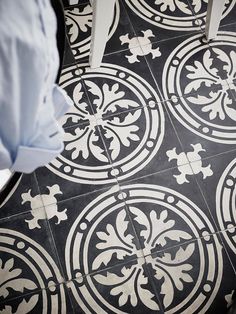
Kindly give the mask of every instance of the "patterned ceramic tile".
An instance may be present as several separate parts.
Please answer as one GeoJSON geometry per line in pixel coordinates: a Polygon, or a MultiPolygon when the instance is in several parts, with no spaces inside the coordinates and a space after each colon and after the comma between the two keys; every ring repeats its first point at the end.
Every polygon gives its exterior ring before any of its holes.
{"type": "Polygon", "coordinates": [[[98,69],[90,69],[88,65],[92,19],[92,8],[87,0],[80,0],[79,4],[65,7],[67,30],[70,43],[66,45],[64,65],[60,83],[74,101],[74,107],[59,121],[65,130],[65,150],[46,167],[38,169],[35,174],[24,175],[0,207],[0,312],[5,314],[44,313],[62,314],[107,313],[204,313],[225,314],[231,303],[236,280],[236,218],[235,197],[236,119],[235,42],[236,24],[234,20],[235,0],[227,0],[218,37],[208,44],[205,39],[204,28],[207,0],[146,1],[132,0],[118,1],[102,66],[98,69]]]}
{"type": "Polygon", "coordinates": [[[92,108],[89,99],[87,95],[87,91],[81,78],[79,69],[76,65],[72,65],[74,66],[65,67],[62,71],[60,79],[60,85],[68,94],[74,102],[74,106],[60,119],[60,123],[64,129],[70,127],[81,124],[88,124],[92,118],[94,120],[92,108]]]}
{"type": "Polygon", "coordinates": [[[121,185],[124,198],[138,237],[145,255],[148,255],[158,251],[165,250],[180,243],[188,242],[193,240],[216,232],[216,228],[213,220],[196,182],[194,174],[189,164],[186,164],[170,170],[131,181],[125,185],[121,185]]]}
{"type": "MultiPolygon", "coordinates": [[[[166,102],[167,108],[176,131],[185,151],[189,151],[191,146],[200,143],[202,147],[201,158],[212,156],[227,151],[235,150],[236,138],[235,139],[236,132],[235,120],[234,116],[236,101],[229,86],[225,85],[220,87],[218,90],[214,90],[209,93],[208,92],[203,96],[198,94],[194,94],[188,97],[172,98],[172,100],[166,102]]],[[[195,156],[191,161],[200,159],[199,156],[195,156]]]]}
{"type": "Polygon", "coordinates": [[[226,313],[227,309],[227,295],[231,293],[235,286],[236,275],[229,261],[226,253],[217,235],[212,235],[183,245],[174,247],[168,250],[158,253],[146,257],[146,262],[154,285],[161,300],[166,313],[226,313]]]}
{"type": "Polygon", "coordinates": [[[218,90],[222,89],[226,92],[228,88],[227,83],[228,78],[227,75],[227,71],[231,71],[232,64],[229,58],[227,57],[228,67],[224,68],[226,55],[222,52],[217,47],[221,48],[223,44],[219,41],[214,41],[210,46],[207,42],[203,34],[198,34],[169,40],[168,43],[158,43],[152,45],[153,49],[159,47],[161,55],[158,59],[152,59],[150,55],[147,56],[147,60],[158,85],[163,93],[164,100],[167,100],[176,97],[186,96],[191,94],[195,94],[199,95],[196,101],[204,104],[205,98],[209,95],[213,99],[218,90]],[[216,91],[214,95],[212,91],[216,91]]]}
{"type": "MultiPolygon", "coordinates": [[[[79,64],[84,60],[88,60],[90,48],[91,40],[92,19],[93,13],[92,5],[85,3],[72,8],[65,8],[66,23],[68,31],[68,35],[73,55],[79,64]]],[[[127,14],[123,7],[122,1],[117,1],[115,7],[115,12],[111,27],[110,28],[109,36],[105,51],[105,55],[106,54],[125,49],[121,45],[119,37],[125,33],[128,33],[132,36],[134,36],[134,32],[127,14]]]]}
{"type": "MultiPolygon", "coordinates": [[[[140,109],[128,111],[99,120],[104,141],[111,159],[113,167],[119,182],[126,181],[176,166],[170,159],[167,154],[167,150],[174,148],[181,152],[182,148],[167,114],[163,107],[162,103],[158,103],[153,106],[147,106],[140,109]]],[[[183,165],[189,161],[185,158],[179,158],[179,165],[183,165]]]]}
{"type": "Polygon", "coordinates": [[[128,263],[122,264],[94,274],[83,277],[69,283],[69,287],[74,298],[74,307],[77,312],[75,313],[80,313],[82,307],[83,313],[137,313],[141,314],[146,313],[164,313],[161,305],[148,278],[148,274],[146,264],[144,258],[139,258],[128,263]]]}
{"type": "Polygon", "coordinates": [[[34,172],[33,174],[25,174],[20,177],[15,183],[12,188],[7,197],[2,199],[0,206],[0,219],[16,215],[21,213],[31,211],[29,210],[39,208],[43,206],[38,187],[36,179],[34,172]],[[34,197],[35,197],[30,208],[27,203],[25,198],[28,193],[34,197]]]}
{"type": "Polygon", "coordinates": [[[0,224],[0,266],[1,272],[0,299],[0,303],[4,303],[8,300],[19,296],[41,290],[59,283],[63,282],[63,278],[60,269],[55,248],[53,244],[51,234],[46,217],[46,213],[43,207],[42,209],[34,209],[31,213],[18,215],[13,218],[2,220],[0,224]]]}
{"type": "MultiPolygon", "coordinates": [[[[88,96],[93,107],[93,110],[97,117],[101,117],[104,115],[110,115],[115,112],[119,112],[121,109],[125,110],[133,109],[156,103],[161,101],[162,97],[156,85],[145,58],[141,47],[138,47],[128,50],[104,56],[101,68],[91,69],[87,63],[80,64],[80,73],[88,92],[88,96]]],[[[160,58],[159,55],[155,56],[155,60],[160,58]]]]}
{"type": "Polygon", "coordinates": [[[185,35],[188,34],[201,31],[197,20],[192,11],[188,1],[174,1],[156,0],[155,2],[151,2],[146,0],[140,2],[139,0],[125,0],[126,8],[137,35],[142,37],[142,32],[146,30],[151,30],[154,35],[151,41],[158,41],[185,35]]]}
{"type": "Polygon", "coordinates": [[[6,301],[7,302],[0,303],[0,309],[1,313],[11,314],[12,313],[17,314],[30,313],[35,314],[52,313],[63,314],[67,313],[70,314],[74,313],[66,287],[62,284],[57,286],[50,286],[50,288],[41,290],[36,292],[23,295],[21,297],[6,301]]]}
{"type": "Polygon", "coordinates": [[[63,61],[63,66],[66,66],[71,65],[76,63],[76,61],[72,52],[69,41],[68,36],[66,36],[65,43],[65,47],[63,61]]]}
{"type": "MultiPolygon", "coordinates": [[[[236,227],[234,226],[224,231],[220,232],[219,237],[220,235],[223,244],[233,267],[235,272],[236,272],[236,227]]],[[[236,290],[236,286],[235,284],[235,288],[236,290]]]]}
{"type": "MultiPolygon", "coordinates": [[[[123,199],[120,193],[119,186],[117,185],[108,190],[104,190],[75,198],[62,202],[58,203],[58,212],[65,214],[65,219],[58,223],[58,216],[49,220],[55,241],[59,256],[68,280],[75,279],[91,273],[133,260],[142,255],[139,244],[123,199]]],[[[53,208],[49,206],[45,208],[48,216],[53,208]]]]}
{"type": "Polygon", "coordinates": [[[97,123],[95,117],[82,110],[77,110],[80,114],[69,113],[68,116],[65,116],[65,121],[71,118],[76,120],[78,117],[82,119],[88,117],[90,122],[81,124],[65,129],[64,141],[65,147],[63,152],[46,167],[41,168],[36,171],[36,174],[40,190],[43,195],[44,206],[56,202],[54,197],[57,193],[56,200],[59,201],[64,200],[75,196],[89,193],[93,191],[102,189],[109,185],[117,183],[116,174],[110,162],[109,156],[102,138],[100,127],[97,123]],[[54,189],[55,183],[56,182],[57,188],[54,195],[50,193],[50,189],[54,189]]]}
{"type": "Polygon", "coordinates": [[[235,189],[236,189],[235,183],[236,173],[236,150],[231,152],[222,154],[215,157],[205,159],[205,162],[211,164],[213,175],[206,180],[202,180],[201,176],[196,178],[207,202],[210,208],[216,222],[218,230],[224,230],[236,227],[235,189]]]}
{"type": "MultiPolygon", "coordinates": [[[[191,7],[197,19],[199,24],[203,30],[205,30],[206,16],[208,0],[189,0],[190,7],[191,7]]],[[[227,0],[224,7],[223,14],[220,24],[221,26],[233,23],[235,22],[236,5],[235,7],[236,1],[234,0],[227,0]]]]}

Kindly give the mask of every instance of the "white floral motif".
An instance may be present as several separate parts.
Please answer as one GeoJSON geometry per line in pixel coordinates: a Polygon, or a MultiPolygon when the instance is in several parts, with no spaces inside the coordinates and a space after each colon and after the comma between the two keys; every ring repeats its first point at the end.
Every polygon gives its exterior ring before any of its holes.
{"type": "Polygon", "coordinates": [[[54,291],[55,282],[62,282],[62,277],[59,270],[50,255],[41,245],[25,235],[14,230],[4,228],[0,228],[0,259],[0,301],[1,305],[0,314],[23,314],[35,312],[39,312],[42,308],[46,314],[53,312],[52,305],[56,308],[61,308],[61,313],[66,313],[65,294],[64,287],[60,286],[59,291],[52,294],[48,293],[40,293],[49,287],[49,291],[54,291]],[[40,297],[40,308],[38,303],[40,297]],[[12,303],[13,298],[16,300],[12,303]]]}
{"type": "Polygon", "coordinates": [[[92,9],[90,5],[85,6],[82,11],[78,8],[75,8],[71,10],[66,10],[65,13],[66,19],[66,23],[70,28],[69,32],[68,33],[70,37],[70,42],[73,43],[79,38],[80,32],[86,33],[92,26],[92,9]]]}
{"type": "Polygon", "coordinates": [[[1,310],[0,309],[0,314],[26,314],[31,312],[34,308],[38,301],[38,295],[32,295],[28,301],[27,302],[24,298],[18,306],[16,311],[13,312],[12,310],[12,306],[8,305],[4,305],[6,306],[1,310]]]}
{"type": "MultiPolygon", "coordinates": [[[[180,0],[155,0],[155,4],[160,5],[160,11],[162,12],[167,10],[168,9],[173,12],[178,8],[180,10],[186,14],[190,15],[191,14],[192,14],[191,10],[189,8],[188,4],[187,4],[180,0]]],[[[193,0],[193,2],[196,2],[201,3],[201,0],[193,0]]]]}
{"type": "Polygon", "coordinates": [[[188,153],[182,152],[179,154],[177,154],[175,146],[173,149],[167,151],[166,153],[169,158],[168,161],[175,160],[177,161],[178,171],[179,169],[180,174],[173,176],[175,177],[178,184],[182,184],[186,182],[189,183],[188,179],[185,177],[195,174],[202,173],[204,179],[208,177],[213,175],[213,171],[211,170],[211,166],[209,163],[208,165],[204,167],[203,164],[202,159],[199,153],[203,151],[205,151],[200,143],[196,144],[191,144],[193,151],[187,152],[188,153]],[[189,162],[191,162],[191,167],[189,163],[189,162]]]}
{"type": "MultiPolygon", "coordinates": [[[[199,25],[204,28],[207,11],[207,4],[208,0],[151,0],[125,0],[126,3],[133,12],[148,23],[153,25],[159,27],[166,29],[171,29],[175,31],[182,31],[199,30],[199,25]]],[[[223,11],[222,19],[226,17],[232,10],[236,2],[235,0],[225,0],[225,7],[223,11]]]]}
{"type": "MultiPolygon", "coordinates": [[[[160,11],[163,12],[169,9],[172,12],[176,11],[176,9],[178,9],[184,13],[188,15],[192,15],[192,12],[187,4],[182,0],[155,0],[155,4],[160,5],[160,11]]],[[[203,3],[208,3],[208,0],[192,0],[191,3],[192,7],[194,8],[194,12],[197,13],[201,10],[203,3]]],[[[229,0],[225,0],[225,5],[229,3],[229,0]]]]}
{"type": "MultiPolygon", "coordinates": [[[[0,258],[0,297],[3,297],[5,299],[9,296],[9,292],[12,290],[19,292],[24,293],[28,290],[33,290],[37,289],[36,284],[31,280],[22,277],[18,278],[21,274],[22,270],[18,268],[14,268],[14,259],[12,258],[3,263],[3,262],[0,258]]],[[[14,311],[14,314],[25,314],[30,312],[34,308],[38,301],[39,297],[38,295],[32,295],[27,302],[24,298],[18,306],[16,311],[14,311]]],[[[5,305],[4,309],[0,310],[0,314],[13,314],[11,305],[5,305]]]]}
{"type": "Polygon", "coordinates": [[[63,194],[61,193],[59,185],[56,184],[50,187],[48,185],[47,189],[49,190],[49,194],[35,195],[37,196],[32,197],[31,194],[31,190],[21,195],[22,199],[22,204],[29,202],[32,210],[31,211],[33,218],[29,220],[25,220],[25,222],[27,222],[29,229],[33,229],[37,228],[40,229],[41,227],[38,222],[39,220],[43,220],[47,218],[50,219],[56,216],[58,220],[57,224],[58,224],[62,221],[67,220],[67,215],[66,213],[67,209],[64,209],[64,210],[60,212],[58,211],[57,200],[54,196],[58,194],[63,194]],[[44,204],[40,202],[42,198],[43,202],[49,204],[47,207],[47,213],[43,210],[36,211],[35,208],[37,208],[37,203],[40,208],[44,204]]]}
{"type": "Polygon", "coordinates": [[[143,35],[143,36],[129,38],[129,34],[124,35],[120,36],[121,45],[126,44],[128,44],[128,47],[130,51],[131,55],[127,55],[125,56],[128,60],[129,64],[130,63],[140,62],[140,60],[136,57],[150,54],[152,55],[152,59],[154,59],[157,57],[161,56],[161,53],[159,47],[155,48],[152,48],[152,44],[149,38],[151,37],[155,37],[150,29],[145,31],[142,31],[143,35]],[[140,42],[141,47],[138,47],[138,46],[140,42]]]}
{"type": "MultiPolygon", "coordinates": [[[[138,299],[148,308],[154,310],[159,310],[158,304],[152,299],[154,295],[143,287],[148,284],[148,279],[144,272],[143,265],[146,261],[142,258],[138,258],[137,262],[133,265],[129,267],[125,266],[121,268],[120,274],[118,275],[109,271],[106,275],[94,275],[95,280],[101,284],[114,287],[110,289],[110,294],[114,296],[119,296],[119,306],[123,306],[129,301],[134,308],[138,303],[138,299]]],[[[161,292],[164,296],[164,302],[165,306],[169,306],[172,302],[174,297],[174,286],[179,290],[183,290],[184,282],[193,282],[191,277],[187,272],[193,268],[187,261],[194,252],[195,244],[188,244],[187,249],[179,248],[174,258],[170,254],[166,253],[161,257],[154,259],[150,262],[156,274],[155,276],[157,280],[162,280],[161,288],[161,292]]],[[[93,263],[92,269],[97,270],[103,264],[107,266],[112,257],[116,256],[117,259],[125,261],[126,256],[130,256],[134,254],[138,257],[139,253],[136,249],[133,236],[128,233],[128,223],[125,219],[127,214],[123,209],[117,216],[115,226],[108,224],[106,227],[106,232],[97,232],[97,236],[101,242],[95,246],[102,251],[95,259],[93,263]]],[[[144,239],[144,245],[146,250],[151,254],[152,250],[159,246],[164,248],[169,240],[178,242],[182,239],[186,240],[190,240],[191,236],[185,231],[173,229],[175,222],[174,220],[168,220],[168,210],[163,210],[158,218],[156,212],[152,210],[148,218],[141,210],[131,205],[129,208],[134,217],[134,220],[145,229],[140,232],[140,236],[144,239]]]]}
{"type": "Polygon", "coordinates": [[[24,278],[16,278],[21,275],[22,271],[22,270],[17,268],[13,268],[14,266],[14,259],[12,258],[8,260],[7,260],[4,265],[3,262],[0,258],[0,295],[4,298],[8,297],[9,293],[9,290],[14,289],[12,290],[18,291],[23,293],[26,290],[33,290],[37,288],[36,284],[31,280],[24,278]]]}
{"type": "MultiPolygon", "coordinates": [[[[110,142],[111,159],[115,160],[118,157],[122,146],[130,147],[131,141],[139,141],[139,136],[135,133],[140,129],[135,123],[141,115],[141,110],[125,113],[125,117],[115,116],[109,119],[100,119],[96,120],[95,116],[86,110],[87,104],[82,102],[80,102],[82,97],[81,90],[82,86],[80,82],[74,89],[73,96],[77,108],[74,108],[74,111],[67,114],[65,118],[64,123],[71,118],[73,122],[80,120],[86,122],[74,129],[74,133],[66,133],[65,138],[65,149],[72,152],[71,156],[72,160],[76,159],[81,153],[84,159],[88,158],[91,153],[95,158],[103,162],[107,162],[108,160],[104,151],[103,147],[100,147],[97,125],[99,124],[104,131],[104,135],[110,142]]],[[[118,108],[120,108],[125,111],[132,108],[136,108],[140,105],[133,100],[125,98],[125,92],[121,90],[118,82],[110,86],[105,83],[101,88],[92,81],[85,81],[89,91],[93,96],[95,98],[93,102],[96,109],[96,115],[101,117],[109,113],[111,115],[116,113],[118,108]]]]}
{"type": "Polygon", "coordinates": [[[201,85],[205,84],[206,88],[208,88],[208,95],[203,95],[191,96],[187,99],[192,103],[202,107],[202,111],[209,114],[209,119],[213,120],[217,118],[221,120],[225,120],[226,116],[235,121],[236,121],[236,110],[232,106],[232,100],[229,96],[228,91],[229,87],[223,82],[226,78],[230,81],[232,81],[236,74],[236,70],[234,60],[236,57],[236,52],[232,50],[228,56],[223,50],[216,48],[212,48],[213,51],[219,61],[223,63],[221,70],[219,70],[214,67],[212,54],[210,50],[206,50],[203,56],[203,62],[194,61],[194,65],[187,65],[186,68],[188,72],[187,76],[191,81],[186,86],[184,92],[186,94],[200,90],[201,85]]]}

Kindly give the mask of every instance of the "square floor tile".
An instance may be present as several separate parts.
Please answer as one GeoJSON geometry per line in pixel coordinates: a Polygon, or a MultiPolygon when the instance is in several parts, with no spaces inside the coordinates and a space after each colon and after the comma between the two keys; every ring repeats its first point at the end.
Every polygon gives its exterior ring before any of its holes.
{"type": "Polygon", "coordinates": [[[133,223],[145,256],[146,255],[172,247],[191,240],[199,238],[216,232],[215,224],[199,189],[189,164],[134,180],[121,185],[123,196],[130,214],[133,223]]]}
{"type": "Polygon", "coordinates": [[[120,312],[129,313],[164,313],[158,299],[155,295],[154,291],[149,279],[144,258],[140,258],[130,262],[116,266],[92,275],[85,276],[69,283],[69,287],[74,298],[74,308],[78,310],[76,313],[80,313],[82,307],[83,313],[103,313],[116,313],[120,312]]]}
{"type": "MultiPolygon", "coordinates": [[[[236,226],[232,227],[219,233],[219,235],[221,239],[225,249],[231,262],[232,266],[236,272],[236,226]]],[[[235,284],[235,288],[236,290],[236,286],[235,284]]]]}
{"type": "Polygon", "coordinates": [[[66,66],[71,65],[76,63],[76,61],[72,52],[72,49],[71,49],[69,41],[68,36],[66,36],[65,41],[65,47],[63,60],[63,64],[64,68],[66,66]]]}
{"type": "MultiPolygon", "coordinates": [[[[194,13],[199,24],[203,30],[205,30],[207,7],[208,1],[204,0],[194,1],[195,0],[190,0],[189,3],[194,13]]],[[[221,26],[233,23],[235,22],[235,18],[236,10],[235,1],[233,0],[228,0],[230,1],[225,1],[225,4],[220,24],[221,26]]]]}
{"type": "Polygon", "coordinates": [[[89,99],[87,95],[87,91],[81,78],[79,68],[75,65],[73,66],[65,67],[61,74],[60,81],[60,85],[67,93],[73,101],[74,103],[67,113],[59,120],[60,124],[62,125],[64,129],[73,126],[80,124],[85,124],[89,123],[91,119],[94,120],[92,108],[89,99]]]}
{"type": "Polygon", "coordinates": [[[119,186],[117,185],[108,190],[101,191],[58,203],[56,208],[50,206],[46,207],[47,216],[50,217],[51,212],[56,214],[49,220],[60,259],[66,274],[68,280],[78,278],[84,275],[92,273],[135,259],[142,254],[139,243],[132,225],[129,219],[125,204],[120,193],[119,186]],[[63,220],[59,218],[63,215],[63,220]]]}
{"type": "MultiPolygon", "coordinates": [[[[119,182],[127,181],[139,177],[173,167],[176,167],[176,163],[170,162],[167,152],[171,149],[176,149],[181,152],[182,148],[172,125],[162,103],[158,103],[140,109],[132,110],[110,116],[105,117],[101,120],[98,120],[107,150],[110,156],[114,170],[119,182]]],[[[187,163],[188,159],[184,158],[179,161],[179,165],[187,163]]]]}
{"type": "Polygon", "coordinates": [[[212,235],[183,245],[174,247],[168,250],[158,253],[146,257],[146,262],[148,266],[149,272],[153,277],[153,283],[161,300],[166,313],[226,313],[227,309],[227,296],[235,287],[235,273],[229,261],[226,253],[221,243],[216,235],[212,235]]]}
{"type": "MultiPolygon", "coordinates": [[[[167,42],[169,43],[157,43],[153,44],[153,49],[159,48],[161,55],[159,58],[152,59],[150,55],[147,56],[147,60],[150,66],[150,68],[162,93],[165,100],[188,95],[195,94],[198,96],[196,102],[203,103],[206,101],[206,97],[215,96],[214,92],[222,89],[227,92],[227,68],[224,67],[224,61],[222,55],[219,56],[219,51],[211,47],[206,41],[202,33],[190,36],[172,39],[167,42]]],[[[214,44],[220,46],[218,42],[214,44]]],[[[229,59],[226,60],[230,63],[229,59]]]]}
{"type": "Polygon", "coordinates": [[[148,39],[152,41],[157,41],[164,40],[180,36],[187,34],[201,31],[198,22],[189,5],[187,1],[169,2],[162,0],[158,0],[152,3],[151,1],[145,0],[140,3],[139,1],[125,0],[126,8],[129,15],[134,28],[137,35],[143,37],[142,31],[151,30],[154,36],[148,39]]]}
{"type": "Polygon", "coordinates": [[[65,18],[67,30],[67,34],[72,51],[72,53],[77,62],[80,60],[87,59],[89,55],[90,47],[91,32],[92,22],[92,8],[90,3],[85,3],[80,5],[71,7],[67,7],[65,10],[65,18]]]}
{"type": "Polygon", "coordinates": [[[57,158],[53,160],[45,167],[40,168],[36,170],[36,174],[41,194],[42,194],[44,205],[52,204],[62,200],[96,191],[117,183],[117,180],[102,138],[100,127],[97,123],[95,117],[90,116],[90,119],[89,123],[81,124],[65,129],[64,142],[64,150],[57,158]]]}
{"type": "Polygon", "coordinates": [[[62,314],[66,313],[70,314],[74,313],[66,288],[63,284],[56,286],[52,286],[48,289],[44,289],[40,291],[21,296],[21,297],[10,300],[4,303],[0,303],[0,311],[3,311],[3,313],[30,313],[34,314],[47,313],[53,313],[62,314]]]}
{"type": "Polygon", "coordinates": [[[236,51],[235,45],[236,43],[236,28],[234,24],[224,27],[220,28],[215,39],[209,42],[209,44],[213,52],[212,54],[217,62],[218,63],[216,67],[218,68],[217,76],[227,80],[228,84],[230,84],[234,82],[236,78],[236,51]]]}
{"type": "Polygon", "coordinates": [[[128,110],[146,106],[146,105],[160,102],[162,98],[151,73],[142,51],[141,47],[137,47],[132,50],[137,52],[137,60],[130,60],[129,58],[131,55],[129,51],[124,51],[104,56],[102,66],[92,70],[87,63],[80,65],[80,70],[83,81],[88,93],[88,96],[92,105],[94,114],[99,117],[119,112],[123,109],[128,110]]]}
{"type": "MultiPolygon", "coordinates": [[[[67,8],[65,10],[66,22],[68,34],[69,39],[73,55],[75,59],[79,64],[86,60],[88,60],[90,51],[91,43],[91,31],[92,27],[93,11],[92,6],[88,2],[83,4],[79,4],[77,7],[67,8]]],[[[121,46],[120,36],[128,34],[132,37],[135,37],[134,32],[131,24],[127,14],[123,6],[122,1],[117,1],[115,7],[114,17],[111,25],[105,50],[104,54],[108,54],[125,49],[121,46]]]]}
{"type": "Polygon", "coordinates": [[[33,209],[39,208],[43,206],[35,175],[34,173],[30,174],[24,174],[16,181],[8,195],[2,202],[0,205],[0,219],[19,214],[25,212],[27,212],[33,209]]]}
{"type": "Polygon", "coordinates": [[[208,93],[210,94],[203,96],[199,96],[195,94],[189,96],[171,99],[173,101],[167,101],[166,104],[168,110],[176,131],[186,153],[194,150],[190,147],[193,145],[201,145],[202,149],[197,153],[192,154],[190,161],[199,160],[199,155],[203,158],[215,155],[226,151],[230,151],[236,149],[236,128],[233,114],[235,110],[233,109],[236,104],[235,100],[229,86],[227,85],[208,93]]]}
{"type": "Polygon", "coordinates": [[[26,214],[22,214],[0,222],[0,228],[1,256],[0,261],[1,275],[0,302],[4,302],[8,299],[14,298],[18,296],[40,290],[54,285],[63,281],[61,272],[51,234],[46,216],[45,210],[43,208],[39,209],[35,209],[30,213],[26,214]]]}
{"type": "Polygon", "coordinates": [[[210,164],[213,174],[204,181],[199,175],[197,178],[198,183],[210,208],[216,222],[218,230],[223,230],[231,228],[236,226],[235,198],[234,192],[235,190],[236,166],[236,150],[231,152],[222,154],[214,157],[205,159],[205,164],[210,164]]]}

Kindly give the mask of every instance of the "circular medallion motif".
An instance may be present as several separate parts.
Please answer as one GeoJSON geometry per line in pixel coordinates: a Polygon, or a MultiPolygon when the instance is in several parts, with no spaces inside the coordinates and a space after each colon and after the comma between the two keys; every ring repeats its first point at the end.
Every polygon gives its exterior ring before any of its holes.
{"type": "Polygon", "coordinates": [[[84,209],[74,223],[69,233],[66,244],[65,257],[68,278],[77,278],[77,282],[71,282],[70,287],[75,298],[86,313],[92,312],[90,304],[93,304],[93,310],[99,314],[102,310],[109,313],[128,313],[131,307],[135,311],[137,306],[140,313],[156,312],[161,308],[150,287],[150,282],[145,270],[147,266],[153,275],[158,293],[165,308],[165,313],[189,313],[194,309],[199,312],[206,312],[214,298],[219,288],[222,276],[222,259],[221,246],[216,236],[208,236],[214,232],[214,228],[206,216],[195,204],[179,193],[164,187],[153,185],[136,184],[122,187],[122,196],[117,190],[111,189],[94,200],[84,209]],[[127,209],[132,217],[134,225],[140,241],[142,251],[136,241],[132,227],[129,220],[127,209]],[[81,274],[94,274],[83,278],[81,274]],[[146,257],[142,259],[142,252],[146,257]],[[171,246],[171,252],[167,251],[171,246]],[[87,300],[91,300],[88,305],[87,300]]]}
{"type": "Polygon", "coordinates": [[[83,79],[93,108],[92,113],[90,105],[82,101],[82,83],[78,74],[77,67],[70,67],[64,71],[61,80],[61,86],[73,95],[75,106],[71,112],[67,113],[62,122],[64,126],[70,121],[75,127],[66,130],[64,152],[48,166],[50,170],[62,177],[71,181],[92,184],[99,184],[116,182],[115,176],[119,175],[120,179],[125,179],[144,168],[157,153],[162,142],[164,134],[164,114],[160,98],[152,87],[143,79],[135,73],[117,65],[103,63],[101,68],[92,70],[84,65],[83,79]],[[113,164],[112,169],[101,139],[101,134],[105,140],[108,152],[113,164]]]}
{"type": "Polygon", "coordinates": [[[229,246],[236,255],[236,237],[235,233],[236,217],[236,159],[233,159],[227,167],[223,173],[220,179],[217,187],[216,196],[216,205],[217,217],[220,228],[220,230],[224,230],[228,229],[228,233],[222,231],[222,234],[225,238],[229,246]]]}
{"type": "MultiPolygon", "coordinates": [[[[60,313],[66,313],[65,293],[62,284],[57,290],[55,287],[56,283],[64,281],[55,263],[47,252],[36,242],[24,235],[16,231],[8,229],[0,228],[0,264],[1,278],[0,299],[2,303],[7,304],[7,299],[15,297],[17,292],[19,297],[19,291],[23,294],[27,294],[31,293],[30,299],[26,301],[19,298],[18,311],[23,314],[31,312],[34,309],[40,304],[40,313],[54,313],[55,308],[61,309],[60,313]]],[[[6,305],[9,309],[11,306],[6,305]]]]}
{"type": "MultiPolygon", "coordinates": [[[[170,0],[172,1],[160,0],[151,1],[145,0],[125,0],[128,6],[140,17],[149,23],[161,28],[174,30],[178,31],[182,31],[199,30],[199,25],[204,25],[205,23],[207,7],[206,3],[209,2],[206,0],[191,0],[190,3],[195,13],[194,15],[189,5],[186,1],[178,0],[170,0]]],[[[231,11],[235,4],[235,0],[231,1],[227,0],[225,4],[225,8],[222,17],[223,19],[231,11]]]]}
{"type": "MultiPolygon", "coordinates": [[[[92,18],[92,14],[93,12],[92,7],[89,3],[87,5],[65,10],[65,14],[66,24],[68,28],[68,34],[70,43],[72,50],[73,56],[74,54],[75,59],[83,59],[89,56],[90,50],[91,40],[92,18]]],[[[108,36],[108,41],[112,37],[118,25],[119,20],[120,16],[120,9],[119,4],[117,1],[115,7],[115,12],[111,27],[108,36]]]]}
{"type": "Polygon", "coordinates": [[[227,144],[236,144],[236,128],[235,124],[236,118],[236,111],[232,94],[229,85],[236,77],[235,67],[233,66],[236,53],[236,38],[234,33],[224,32],[219,32],[211,47],[203,43],[202,35],[193,36],[182,43],[171,53],[166,62],[163,73],[162,82],[165,99],[173,99],[168,104],[170,110],[179,122],[183,124],[189,130],[202,137],[215,142],[227,144]],[[178,98],[175,96],[181,96],[185,96],[178,98]]]}

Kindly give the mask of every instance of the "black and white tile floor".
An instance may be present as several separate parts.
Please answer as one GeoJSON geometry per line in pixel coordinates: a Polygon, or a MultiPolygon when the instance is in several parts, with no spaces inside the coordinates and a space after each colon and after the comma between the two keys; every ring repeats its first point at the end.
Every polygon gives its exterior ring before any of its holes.
{"type": "Polygon", "coordinates": [[[65,150],[57,159],[30,175],[23,175],[13,193],[5,203],[0,205],[0,314],[51,313],[205,313],[224,314],[232,301],[232,294],[236,286],[236,0],[227,0],[218,38],[208,44],[205,39],[204,30],[207,0],[124,0],[117,3],[102,68],[91,70],[88,65],[92,14],[91,4],[83,0],[79,5],[65,8],[69,42],[65,55],[65,63],[60,83],[74,100],[74,107],[60,122],[65,129],[65,150]]]}

